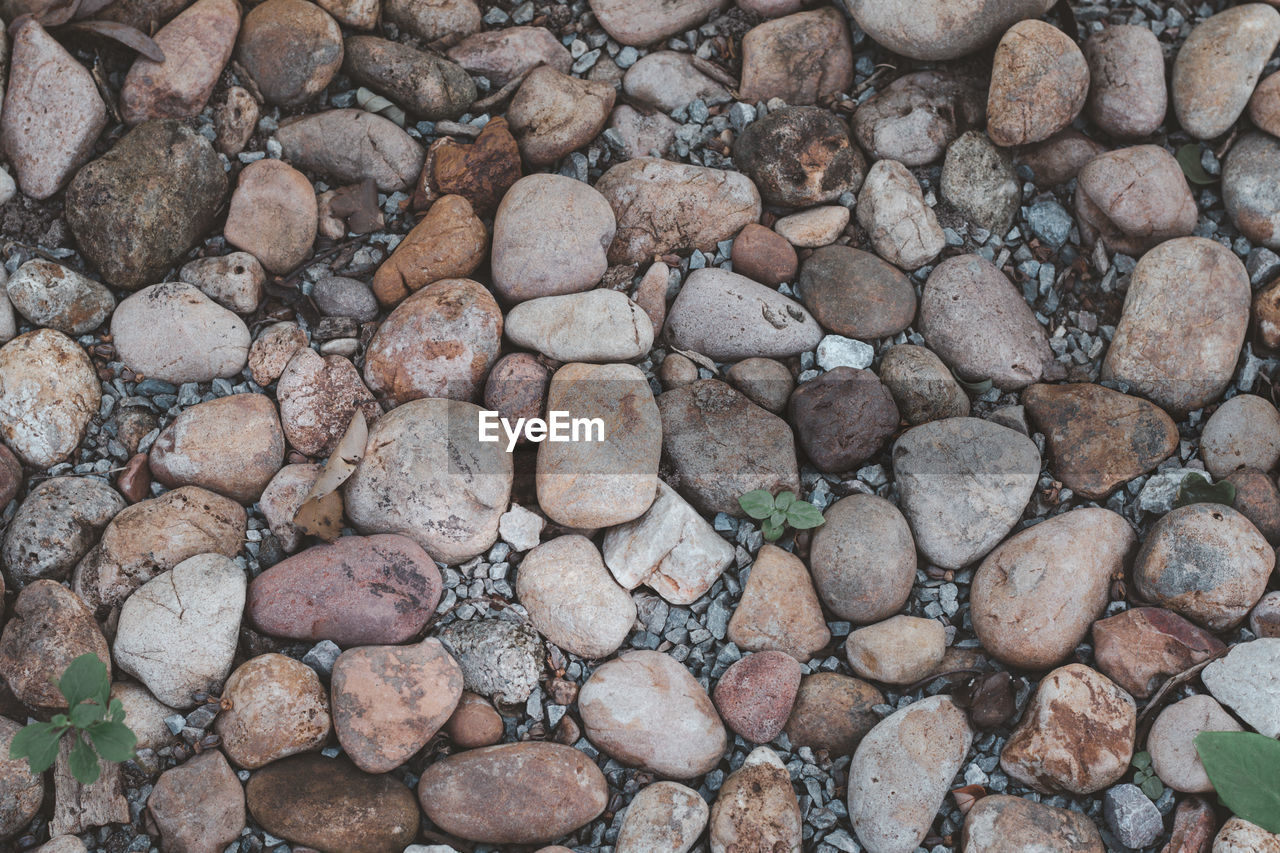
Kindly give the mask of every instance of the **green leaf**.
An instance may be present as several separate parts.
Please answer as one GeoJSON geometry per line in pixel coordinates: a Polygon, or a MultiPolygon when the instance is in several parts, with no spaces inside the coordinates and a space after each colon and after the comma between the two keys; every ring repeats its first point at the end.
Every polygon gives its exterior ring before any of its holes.
{"type": "Polygon", "coordinates": [[[42,773],[52,765],[57,756],[59,740],[65,728],[51,723],[40,722],[31,724],[23,728],[12,738],[9,753],[9,759],[27,758],[32,772],[36,774],[42,773]]]}
{"type": "Polygon", "coordinates": [[[771,542],[775,541],[781,537],[784,531],[783,525],[774,525],[770,519],[764,519],[761,526],[764,540],[771,542]]]}
{"type": "Polygon", "coordinates": [[[1139,770],[1145,770],[1151,767],[1152,762],[1149,752],[1142,751],[1135,754],[1132,759],[1132,765],[1139,770]]]}
{"type": "Polygon", "coordinates": [[[1251,732],[1202,732],[1195,737],[1196,750],[1220,800],[1240,818],[1256,824],[1269,832],[1280,832],[1280,741],[1251,732]]]}
{"type": "Polygon", "coordinates": [[[1156,776],[1149,776],[1138,786],[1148,798],[1154,801],[1159,799],[1164,794],[1164,788],[1162,783],[1156,776]]]}
{"type": "Polygon", "coordinates": [[[1193,472],[1187,474],[1181,482],[1173,506],[1177,508],[1197,503],[1216,503],[1230,506],[1234,502],[1236,494],[1235,485],[1225,480],[1212,485],[1202,474],[1193,472]]]}
{"type": "Polygon", "coordinates": [[[70,718],[65,714],[56,714],[51,719],[52,724],[56,726],[63,727],[70,725],[70,718]]]}
{"type": "Polygon", "coordinates": [[[744,512],[750,517],[757,520],[767,519],[773,513],[775,505],[774,498],[768,490],[758,489],[746,493],[739,498],[739,503],[744,512]]]}
{"type": "Polygon", "coordinates": [[[76,658],[67,668],[58,683],[59,689],[67,701],[69,707],[74,708],[87,700],[98,700],[103,707],[108,704],[110,685],[105,664],[94,654],[87,653],[76,658]]]}
{"type": "Polygon", "coordinates": [[[1189,183],[1198,186],[1205,186],[1216,182],[1217,178],[1209,174],[1203,167],[1201,160],[1202,155],[1200,145],[1195,143],[1189,143],[1179,148],[1176,158],[1189,183]]]}
{"type": "Polygon", "coordinates": [[[993,382],[990,378],[972,382],[965,380],[959,376],[955,376],[956,381],[968,392],[975,396],[980,396],[984,394],[993,387],[993,382]]]}
{"type": "Polygon", "coordinates": [[[775,499],[774,504],[776,509],[784,511],[796,500],[796,495],[790,489],[779,493],[775,499]]]}
{"type": "Polygon", "coordinates": [[[100,721],[89,727],[88,733],[99,754],[108,761],[115,762],[125,761],[134,757],[137,739],[134,733],[121,722],[100,721]]]}
{"type": "Polygon", "coordinates": [[[822,525],[825,520],[821,512],[812,504],[806,501],[797,500],[787,509],[787,521],[794,528],[798,530],[809,529],[822,525]]]}
{"type": "Polygon", "coordinates": [[[787,513],[782,511],[775,511],[770,516],[768,520],[771,525],[780,527],[786,524],[787,518],[787,513]]]}
{"type": "Polygon", "coordinates": [[[72,774],[82,785],[89,785],[97,781],[101,773],[101,769],[98,758],[93,749],[82,737],[77,734],[76,741],[69,754],[68,763],[72,774]]]}
{"type": "Polygon", "coordinates": [[[86,729],[95,722],[102,719],[106,709],[100,705],[86,702],[71,708],[70,724],[79,729],[86,729]]]}
{"type": "Polygon", "coordinates": [[[114,723],[122,723],[125,717],[125,711],[120,699],[112,699],[109,706],[108,713],[109,720],[114,723]]]}

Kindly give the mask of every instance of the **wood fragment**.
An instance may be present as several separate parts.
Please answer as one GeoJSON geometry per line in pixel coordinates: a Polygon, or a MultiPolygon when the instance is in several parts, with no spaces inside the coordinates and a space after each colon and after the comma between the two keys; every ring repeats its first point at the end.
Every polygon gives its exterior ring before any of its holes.
{"type": "Polygon", "coordinates": [[[91,785],[83,785],[72,776],[69,764],[69,756],[73,741],[72,737],[64,737],[59,746],[59,751],[54,767],[54,783],[55,797],[54,814],[50,824],[51,835],[79,835],[90,829],[114,823],[128,823],[130,819],[128,802],[124,795],[119,764],[101,762],[102,773],[99,779],[91,785]]]}

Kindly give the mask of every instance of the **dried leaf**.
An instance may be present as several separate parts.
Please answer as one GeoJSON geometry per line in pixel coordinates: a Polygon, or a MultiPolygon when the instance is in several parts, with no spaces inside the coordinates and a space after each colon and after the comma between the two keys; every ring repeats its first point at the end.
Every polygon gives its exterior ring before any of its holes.
{"type": "Polygon", "coordinates": [[[1202,154],[1200,145],[1196,143],[1189,143],[1179,148],[1176,154],[1176,158],[1189,183],[1198,186],[1213,184],[1217,179],[1209,174],[1204,168],[1201,161],[1202,154]]]}
{"type": "Polygon", "coordinates": [[[676,347],[670,347],[671,351],[678,353],[693,361],[696,364],[709,370],[718,375],[719,371],[714,361],[705,355],[689,350],[683,350],[676,347]]]}
{"type": "Polygon", "coordinates": [[[165,54],[156,42],[143,32],[133,27],[113,21],[92,20],[68,24],[67,29],[86,32],[112,39],[136,51],[144,57],[156,63],[165,62],[165,54]]]}
{"type": "Polygon", "coordinates": [[[962,814],[966,814],[978,800],[986,796],[987,793],[984,787],[976,784],[961,787],[950,791],[956,802],[957,807],[962,814]]]}
{"type": "Polygon", "coordinates": [[[112,4],[116,0],[82,0],[75,15],[76,19],[85,19],[105,9],[112,4]]]}
{"type": "Polygon", "coordinates": [[[294,524],[305,533],[330,541],[335,540],[340,532],[343,513],[342,499],[337,490],[353,473],[363,457],[368,437],[367,423],[361,410],[356,409],[346,431],[294,517],[294,524]]]}
{"type": "Polygon", "coordinates": [[[356,90],[356,101],[361,108],[373,113],[381,115],[404,128],[406,121],[406,117],[404,112],[390,100],[377,94],[366,88],[361,87],[356,90]]]}
{"type": "Polygon", "coordinates": [[[337,490],[321,497],[308,499],[299,509],[294,518],[294,526],[307,535],[316,537],[328,542],[333,542],[340,536],[344,511],[344,506],[341,494],[337,490]]]}

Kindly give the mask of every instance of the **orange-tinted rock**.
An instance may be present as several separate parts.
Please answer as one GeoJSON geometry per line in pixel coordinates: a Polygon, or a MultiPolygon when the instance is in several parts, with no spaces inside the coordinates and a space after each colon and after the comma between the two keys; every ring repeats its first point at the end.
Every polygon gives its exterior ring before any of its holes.
{"type": "Polygon", "coordinates": [[[0,674],[19,701],[32,708],[50,713],[67,708],[67,701],[56,685],[71,662],[82,654],[95,654],[106,666],[109,678],[111,671],[111,658],[107,643],[92,613],[78,596],[56,581],[38,580],[23,588],[13,605],[13,609],[0,639],[0,674]]]}
{"type": "Polygon", "coordinates": [[[488,233],[466,199],[460,196],[445,196],[434,203],[426,215],[414,227],[374,275],[372,286],[375,295],[383,306],[395,305],[410,294],[437,280],[466,277],[476,270],[484,259],[488,243],[488,233]]]}
{"type": "Polygon", "coordinates": [[[756,223],[749,223],[734,239],[732,251],[733,271],[766,285],[774,286],[795,279],[798,266],[796,251],[787,240],[772,230],[756,223]]]}
{"type": "MultiPolygon", "coordinates": [[[[472,144],[464,144],[451,137],[443,137],[431,146],[413,201],[414,209],[425,209],[442,196],[457,195],[467,200],[479,216],[491,216],[508,189],[521,177],[522,169],[519,148],[505,118],[499,116],[490,120],[472,144]]],[[[511,30],[498,30],[480,35],[497,35],[511,30]]]]}
{"type": "Polygon", "coordinates": [[[457,746],[467,749],[489,746],[497,743],[503,738],[504,726],[502,718],[489,702],[480,695],[468,691],[463,693],[455,709],[445,725],[445,731],[457,746]]]}
{"type": "Polygon", "coordinates": [[[218,715],[213,730],[222,740],[222,747],[237,766],[249,769],[256,769],[279,759],[302,752],[319,750],[325,745],[331,730],[328,697],[315,672],[306,664],[281,654],[271,653],[251,658],[236,669],[227,679],[221,694],[232,706],[218,715]]]}
{"type": "Polygon", "coordinates": [[[1198,210],[1189,186],[1176,159],[1162,148],[1154,145],[1140,145],[1100,154],[1079,169],[1075,208],[1083,241],[1090,244],[1101,237],[1109,251],[1119,251],[1138,255],[1167,240],[1192,234],[1197,222],[1198,210]]]}
{"type": "Polygon", "coordinates": [[[305,0],[269,0],[250,11],[244,19],[237,49],[237,59],[253,79],[267,102],[288,107],[299,106],[324,90],[342,64],[343,46],[341,31],[336,21],[320,7],[305,0]]]}
{"type": "Polygon", "coordinates": [[[802,679],[789,717],[784,727],[792,744],[827,751],[832,755],[851,754],[859,742],[881,719],[872,708],[885,702],[883,694],[870,683],[837,673],[817,672],[802,679]]]}
{"type": "Polygon", "coordinates": [[[1090,73],[1084,57],[1076,43],[1061,30],[1043,21],[1026,19],[1013,25],[1002,37],[995,53],[987,107],[989,137],[999,146],[1021,145],[1042,141],[1068,126],[1084,106],[1089,87],[1090,73]]]}
{"type": "Polygon", "coordinates": [[[802,662],[808,661],[829,642],[831,637],[807,568],[800,558],[774,545],[766,544],[759,551],[743,591],[742,598],[728,625],[728,638],[742,649],[754,651],[775,650],[782,651],[802,662]]]}
{"type": "Polygon", "coordinates": [[[1138,607],[1096,622],[1092,628],[1097,667],[1137,698],[1144,699],[1152,695],[1166,678],[1177,674],[1223,650],[1224,644],[1208,632],[1169,610],[1152,607],[1138,607]]]}

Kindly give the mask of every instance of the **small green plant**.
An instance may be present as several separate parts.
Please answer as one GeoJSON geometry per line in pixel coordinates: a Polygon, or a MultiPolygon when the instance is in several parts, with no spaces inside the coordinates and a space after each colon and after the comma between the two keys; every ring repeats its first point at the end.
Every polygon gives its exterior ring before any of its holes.
{"type": "Polygon", "coordinates": [[[761,529],[765,540],[771,542],[778,540],[788,526],[797,530],[809,529],[820,526],[825,520],[820,510],[810,503],[797,498],[794,492],[784,491],[775,496],[765,489],[758,489],[746,493],[739,498],[739,505],[750,518],[761,521],[761,529]]]}
{"type": "Polygon", "coordinates": [[[1220,800],[1238,817],[1256,825],[1271,833],[1280,833],[1280,741],[1252,732],[1206,732],[1195,735],[1194,745],[1207,774],[1220,800]]]}
{"type": "Polygon", "coordinates": [[[1146,750],[1135,754],[1132,759],[1132,765],[1135,769],[1133,784],[1140,788],[1149,799],[1156,800],[1164,794],[1164,786],[1154,771],[1150,754],[1146,750]]]}
{"type": "Polygon", "coordinates": [[[1212,485],[1202,474],[1193,472],[1185,475],[1179,486],[1173,506],[1177,508],[1196,503],[1217,503],[1230,506],[1234,502],[1236,493],[1235,485],[1225,480],[1212,485]]]}
{"type": "Polygon", "coordinates": [[[68,713],[55,715],[51,721],[28,724],[13,737],[9,752],[9,759],[27,758],[32,772],[38,775],[52,766],[58,754],[60,741],[68,733],[75,739],[68,759],[72,775],[83,785],[93,784],[101,775],[100,758],[110,762],[122,762],[134,757],[136,736],[124,723],[125,711],[119,699],[110,699],[110,682],[105,665],[95,654],[85,654],[78,657],[68,666],[57,685],[68,704],[68,713]]]}

